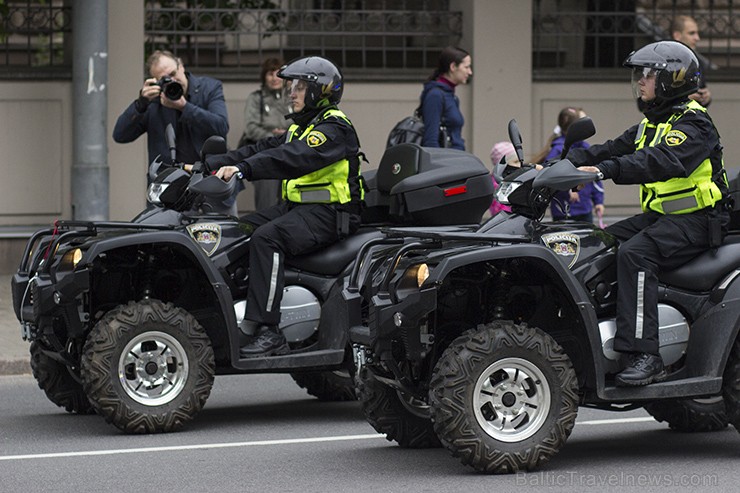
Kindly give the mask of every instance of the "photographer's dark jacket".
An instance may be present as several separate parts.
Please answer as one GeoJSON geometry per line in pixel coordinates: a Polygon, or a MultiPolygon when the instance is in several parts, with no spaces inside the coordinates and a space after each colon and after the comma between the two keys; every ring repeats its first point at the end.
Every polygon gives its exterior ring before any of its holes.
{"type": "Polygon", "coordinates": [[[228,118],[221,81],[207,77],[198,77],[188,73],[189,88],[186,97],[188,101],[182,112],[162,106],[157,98],[150,102],[143,112],[139,112],[135,101],[119,116],[113,131],[113,139],[120,144],[135,141],[140,135],[147,133],[149,163],[159,154],[166,162],[170,162],[170,153],[165,138],[165,130],[168,123],[172,123],[176,134],[177,162],[192,163],[199,160],[200,149],[207,138],[214,135],[226,137],[229,129],[228,118]]]}

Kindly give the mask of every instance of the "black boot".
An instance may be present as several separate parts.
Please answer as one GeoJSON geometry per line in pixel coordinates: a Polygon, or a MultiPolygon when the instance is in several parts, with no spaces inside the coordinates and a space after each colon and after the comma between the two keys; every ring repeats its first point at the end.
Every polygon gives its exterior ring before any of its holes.
{"type": "Polygon", "coordinates": [[[641,386],[664,380],[667,376],[661,356],[645,353],[634,353],[629,355],[629,362],[625,369],[615,377],[616,386],[641,386]]]}
{"type": "Polygon", "coordinates": [[[286,354],[289,350],[287,342],[282,332],[275,326],[263,325],[259,327],[256,338],[250,343],[240,348],[240,356],[243,358],[258,357],[286,354]]]}

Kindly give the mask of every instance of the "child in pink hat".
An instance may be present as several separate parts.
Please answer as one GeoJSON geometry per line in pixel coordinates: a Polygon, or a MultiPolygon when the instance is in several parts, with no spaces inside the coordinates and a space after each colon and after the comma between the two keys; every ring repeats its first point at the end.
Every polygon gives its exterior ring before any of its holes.
{"type": "MultiPolygon", "coordinates": [[[[500,162],[502,158],[509,154],[515,153],[515,149],[511,143],[506,141],[502,141],[497,143],[492,147],[490,155],[491,161],[494,167],[500,162]]],[[[492,216],[503,210],[504,211],[511,212],[511,207],[504,205],[497,201],[494,194],[494,198],[489,210],[492,216]]],[[[494,191],[498,190],[498,184],[492,174],[491,179],[494,186],[494,191]]]]}

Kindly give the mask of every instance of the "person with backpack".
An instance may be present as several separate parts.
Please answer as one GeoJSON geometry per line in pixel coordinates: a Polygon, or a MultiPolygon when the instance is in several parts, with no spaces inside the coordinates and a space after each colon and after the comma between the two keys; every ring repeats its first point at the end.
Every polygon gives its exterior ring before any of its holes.
{"type": "Polygon", "coordinates": [[[459,105],[459,101],[454,92],[456,86],[466,83],[472,74],[471,64],[473,60],[468,52],[458,47],[449,46],[443,49],[440,54],[437,68],[424,85],[421,97],[421,115],[424,125],[424,133],[422,137],[421,145],[425,147],[448,147],[465,151],[465,143],[461,133],[464,121],[459,105]]]}
{"type": "MultiPolygon", "coordinates": [[[[290,124],[286,118],[292,111],[289,100],[282,95],[283,80],[276,75],[284,62],[276,58],[268,58],[261,64],[260,88],[248,95],[245,105],[245,129],[237,146],[242,147],[253,144],[262,139],[270,137],[283,135],[290,124]]],[[[255,197],[255,210],[262,210],[279,203],[281,193],[280,180],[261,180],[254,183],[255,197]]]]}

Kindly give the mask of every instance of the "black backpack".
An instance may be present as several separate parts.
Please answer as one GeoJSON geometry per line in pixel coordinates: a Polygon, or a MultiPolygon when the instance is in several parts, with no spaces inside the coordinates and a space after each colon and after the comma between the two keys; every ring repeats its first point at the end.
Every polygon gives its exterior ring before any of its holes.
{"type": "MultiPolygon", "coordinates": [[[[386,149],[396,145],[404,143],[421,144],[425,128],[421,113],[421,103],[412,116],[405,117],[395,125],[389,134],[387,141],[386,149]]],[[[444,120],[443,118],[440,126],[439,135],[439,141],[440,147],[450,147],[451,143],[444,120]]]]}
{"type": "Polygon", "coordinates": [[[395,125],[389,134],[386,147],[386,149],[399,144],[406,143],[421,144],[425,126],[417,109],[412,116],[405,117],[395,125]]]}

